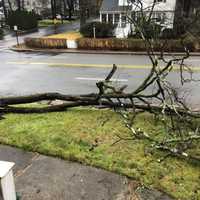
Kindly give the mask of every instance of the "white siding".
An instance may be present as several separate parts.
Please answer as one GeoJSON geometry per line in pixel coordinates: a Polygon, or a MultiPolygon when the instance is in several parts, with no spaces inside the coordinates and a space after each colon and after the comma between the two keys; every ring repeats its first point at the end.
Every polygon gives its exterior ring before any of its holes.
{"type": "MultiPolygon", "coordinates": [[[[154,10],[155,11],[175,11],[176,4],[176,0],[166,0],[166,2],[160,2],[156,3],[154,10]]],[[[153,5],[154,0],[143,0],[143,8],[148,11],[149,10],[150,10],[152,5],[153,5]]],[[[139,10],[139,9],[133,6],[133,10],[139,10]]]]}
{"type": "Polygon", "coordinates": [[[124,6],[128,5],[128,0],[119,0],[118,5],[120,6],[124,6]]]}

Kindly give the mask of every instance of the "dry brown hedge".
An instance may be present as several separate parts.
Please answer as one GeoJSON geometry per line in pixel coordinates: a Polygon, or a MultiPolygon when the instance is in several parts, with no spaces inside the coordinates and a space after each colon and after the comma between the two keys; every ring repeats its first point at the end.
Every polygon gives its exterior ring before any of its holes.
{"type": "MultiPolygon", "coordinates": [[[[85,38],[81,38],[77,40],[79,49],[90,50],[111,50],[115,51],[119,50],[124,51],[146,51],[145,43],[140,39],[125,39],[109,38],[103,39],[85,38]]],[[[59,49],[67,49],[67,41],[66,39],[44,38],[26,38],[25,41],[25,45],[31,48],[40,48],[59,49]]],[[[159,51],[163,48],[163,44],[165,44],[164,47],[164,51],[169,52],[183,52],[184,50],[183,46],[180,40],[167,40],[167,42],[163,40],[160,40],[160,41],[156,43],[152,43],[154,46],[154,51],[159,51]]],[[[198,41],[185,41],[185,45],[189,48],[190,51],[195,52],[200,52],[200,42],[198,41]]]]}
{"type": "MultiPolygon", "coordinates": [[[[99,39],[86,38],[82,38],[78,40],[78,47],[79,49],[96,50],[118,50],[137,51],[146,51],[146,49],[144,41],[140,39],[119,39],[115,38],[99,39]]],[[[153,44],[154,46],[154,50],[156,51],[160,51],[164,43],[164,51],[177,52],[185,51],[184,50],[182,43],[178,40],[168,40],[167,42],[163,40],[161,40],[158,42],[153,44]]],[[[186,42],[185,43],[191,51],[200,51],[199,45],[196,45],[199,43],[186,42]]]]}
{"type": "Polygon", "coordinates": [[[67,43],[66,39],[62,39],[46,38],[26,38],[25,41],[25,45],[31,48],[53,48],[62,49],[67,48],[67,43]]]}

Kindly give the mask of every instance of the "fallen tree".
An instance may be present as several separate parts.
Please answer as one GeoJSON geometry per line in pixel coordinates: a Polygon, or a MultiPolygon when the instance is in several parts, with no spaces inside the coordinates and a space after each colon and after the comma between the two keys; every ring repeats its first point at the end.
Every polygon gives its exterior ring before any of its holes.
{"type": "MultiPolygon", "coordinates": [[[[97,85],[99,92],[95,93],[79,95],[66,95],[58,93],[48,93],[25,96],[0,98],[0,111],[1,115],[11,113],[23,114],[55,112],[65,111],[69,108],[84,106],[93,106],[113,109],[123,117],[126,127],[130,129],[132,133],[130,139],[144,139],[149,141],[152,143],[152,147],[167,152],[171,155],[190,160],[200,161],[200,159],[186,153],[185,150],[189,149],[192,142],[200,140],[200,136],[198,128],[191,127],[189,123],[192,120],[200,117],[200,111],[196,110],[191,110],[184,104],[180,101],[178,101],[178,97],[175,95],[170,95],[171,101],[173,98],[173,104],[168,104],[165,95],[167,91],[162,86],[158,79],[161,73],[157,73],[153,75],[149,75],[147,79],[133,92],[129,93],[124,92],[127,86],[122,86],[119,88],[114,87],[111,80],[117,69],[116,65],[113,65],[113,68],[105,79],[105,81],[98,82],[97,85]],[[173,129],[173,133],[181,132],[183,135],[177,136],[177,134],[169,137],[162,141],[155,140],[150,134],[134,128],[134,118],[141,112],[148,112],[157,116],[161,115],[162,117],[161,121],[166,125],[167,124],[174,125],[173,129]],[[151,94],[145,95],[143,93],[152,83],[156,83],[157,87],[157,91],[151,94]],[[44,101],[48,102],[42,106],[26,106],[24,105],[38,102],[44,101]],[[184,121],[184,126],[179,128],[175,127],[176,120],[184,121]],[[161,101],[161,104],[150,103],[150,99],[156,99],[161,101]],[[190,127],[190,132],[182,132],[185,128],[187,128],[190,127]],[[60,103],[55,105],[53,102],[60,99],[60,103]],[[184,149],[181,148],[180,144],[184,145],[184,149]],[[168,119],[172,120],[169,122],[168,119]],[[187,143],[187,148],[185,148],[187,143]]],[[[162,71],[169,73],[169,70],[172,66],[168,63],[166,67],[162,71]]],[[[115,143],[128,139],[119,137],[119,140],[115,143]]],[[[171,90],[173,88],[167,88],[171,90]]]]}
{"type": "Polygon", "coordinates": [[[166,156],[170,155],[189,160],[200,162],[200,158],[191,154],[188,150],[199,145],[200,136],[199,123],[200,111],[190,109],[185,102],[185,99],[181,97],[176,89],[172,85],[168,78],[175,68],[180,77],[180,84],[183,85],[186,83],[194,81],[192,68],[188,66],[185,62],[189,57],[190,53],[182,37],[182,43],[184,55],[178,57],[168,53],[166,57],[164,46],[167,44],[167,40],[160,45],[160,52],[159,57],[154,48],[159,41],[160,32],[155,32],[152,37],[148,37],[148,25],[152,27],[152,16],[153,10],[158,1],[153,1],[148,15],[144,13],[143,2],[139,0],[131,2],[140,9],[141,15],[140,23],[131,17],[130,19],[137,29],[145,44],[146,50],[151,63],[151,67],[146,77],[136,89],[132,90],[130,85],[127,93],[127,85],[117,85],[112,80],[118,67],[114,64],[112,69],[104,80],[95,84],[98,89],[98,93],[85,94],[81,95],[67,95],[56,93],[37,94],[28,96],[0,98],[0,111],[1,115],[9,113],[40,113],[65,111],[69,108],[83,106],[94,106],[112,109],[122,117],[125,125],[130,131],[130,137],[124,138],[119,135],[119,139],[116,143],[125,140],[139,140],[143,139],[149,141],[152,148],[167,152],[166,156]],[[157,139],[150,133],[143,131],[143,127],[135,127],[134,120],[141,112],[147,112],[152,114],[157,122],[161,124],[165,129],[165,135],[157,139]],[[48,103],[38,107],[27,106],[23,105],[41,101],[48,101],[48,103]],[[60,104],[55,104],[51,102],[57,100],[61,100],[60,104]]]}

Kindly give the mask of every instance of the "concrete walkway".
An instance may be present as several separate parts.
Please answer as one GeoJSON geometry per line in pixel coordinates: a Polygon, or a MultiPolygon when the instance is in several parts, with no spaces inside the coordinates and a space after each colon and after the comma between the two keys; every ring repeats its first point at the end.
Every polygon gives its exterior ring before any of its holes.
{"type": "Polygon", "coordinates": [[[136,181],[129,180],[125,177],[99,169],[75,163],[62,160],[61,159],[44,156],[36,153],[27,152],[8,146],[0,145],[0,160],[16,162],[14,170],[16,186],[17,192],[21,200],[93,200],[171,200],[171,198],[161,192],[141,187],[136,181]]]}

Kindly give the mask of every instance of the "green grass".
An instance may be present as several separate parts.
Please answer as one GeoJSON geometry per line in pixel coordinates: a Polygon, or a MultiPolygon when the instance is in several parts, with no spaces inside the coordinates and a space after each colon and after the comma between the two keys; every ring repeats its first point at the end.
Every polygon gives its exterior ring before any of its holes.
{"type": "MultiPolygon", "coordinates": [[[[184,161],[173,158],[169,158],[160,163],[156,161],[163,155],[161,152],[151,153],[146,149],[149,143],[142,141],[124,141],[115,145],[112,145],[117,139],[118,134],[125,137],[129,135],[129,131],[125,128],[119,116],[111,111],[90,109],[77,108],[71,109],[66,112],[60,113],[21,115],[10,114],[5,116],[7,118],[0,121],[0,143],[16,146],[27,150],[36,151],[45,154],[50,155],[99,167],[122,174],[123,174],[138,180],[148,186],[155,187],[172,195],[177,199],[196,200],[200,199],[200,170],[199,166],[192,165],[184,161]],[[90,150],[95,141],[98,141],[98,145],[92,152],[90,150]]],[[[141,114],[137,119],[137,127],[144,127],[144,130],[154,133],[163,133],[163,128],[159,125],[155,125],[150,114],[141,114]]],[[[200,149],[197,149],[198,153],[200,149]]]]}
{"type": "MultiPolygon", "coordinates": [[[[44,20],[40,20],[38,23],[38,27],[46,27],[54,25],[54,21],[50,19],[46,19],[44,20]]],[[[56,25],[58,25],[62,24],[62,21],[60,20],[56,20],[56,25]]],[[[64,24],[69,23],[69,21],[67,20],[63,20],[64,24]]]]}

